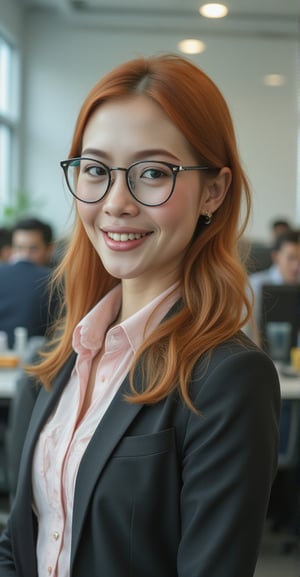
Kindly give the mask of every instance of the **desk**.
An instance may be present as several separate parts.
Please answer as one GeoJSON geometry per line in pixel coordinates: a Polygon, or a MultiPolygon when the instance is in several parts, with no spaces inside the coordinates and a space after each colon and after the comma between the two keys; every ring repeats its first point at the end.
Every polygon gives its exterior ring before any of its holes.
{"type": "Polygon", "coordinates": [[[275,363],[278,372],[280,384],[281,394],[282,399],[300,400],[300,371],[297,375],[291,367],[286,366],[275,363]]]}
{"type": "MultiPolygon", "coordinates": [[[[20,365],[13,367],[8,367],[0,366],[0,400],[7,400],[12,399],[16,391],[16,383],[18,376],[21,374],[22,368],[20,365]]],[[[24,364],[29,364],[33,361],[34,357],[44,344],[45,338],[40,336],[36,336],[30,338],[27,343],[26,352],[24,356],[24,364]]]]}
{"type": "Polygon", "coordinates": [[[300,400],[300,375],[296,377],[290,377],[279,375],[280,381],[281,395],[282,399],[300,400]]]}

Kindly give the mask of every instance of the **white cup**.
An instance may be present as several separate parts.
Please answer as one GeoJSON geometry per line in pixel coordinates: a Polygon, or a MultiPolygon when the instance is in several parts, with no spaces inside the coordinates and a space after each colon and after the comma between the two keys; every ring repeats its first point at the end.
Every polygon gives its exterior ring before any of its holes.
{"type": "Polygon", "coordinates": [[[0,331],[0,353],[6,353],[8,349],[8,337],[6,332],[4,331],[0,331]]]}

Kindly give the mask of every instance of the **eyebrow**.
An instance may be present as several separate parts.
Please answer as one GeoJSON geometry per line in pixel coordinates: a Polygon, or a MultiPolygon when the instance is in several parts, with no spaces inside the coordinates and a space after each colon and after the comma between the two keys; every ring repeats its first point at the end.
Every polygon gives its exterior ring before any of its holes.
{"type": "MultiPolygon", "coordinates": [[[[177,162],[179,162],[178,157],[168,151],[164,149],[154,148],[156,149],[148,149],[139,151],[134,154],[137,159],[147,158],[151,158],[153,156],[167,156],[177,162]]],[[[85,148],[81,153],[82,156],[90,155],[95,156],[102,158],[109,159],[108,153],[102,150],[93,148],[85,148]]]]}

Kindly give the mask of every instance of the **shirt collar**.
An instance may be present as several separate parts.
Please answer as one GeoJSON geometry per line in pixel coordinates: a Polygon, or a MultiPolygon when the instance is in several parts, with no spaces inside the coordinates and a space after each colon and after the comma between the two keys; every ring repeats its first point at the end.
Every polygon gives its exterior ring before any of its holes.
{"type": "Polygon", "coordinates": [[[275,283],[282,283],[283,281],[283,280],[282,276],[278,267],[275,264],[271,266],[269,270],[270,274],[270,280],[271,280],[275,283]]]}
{"type": "MultiPolygon", "coordinates": [[[[78,323],[73,333],[73,347],[75,352],[79,353],[89,350],[95,353],[101,348],[104,342],[106,334],[118,315],[121,304],[121,283],[115,287],[89,311],[89,313],[78,323]]],[[[159,323],[168,311],[180,296],[178,283],[175,283],[165,291],[140,310],[124,321],[110,330],[115,330],[117,326],[122,328],[134,352],[135,352],[142,342],[159,323]],[[150,314],[154,311],[153,315],[150,314]]]]}
{"type": "Polygon", "coordinates": [[[89,311],[87,315],[79,322],[74,331],[73,336],[73,347],[76,352],[79,353],[86,349],[96,352],[102,347],[106,332],[109,326],[113,323],[119,312],[121,303],[121,283],[115,287],[89,311]]]}

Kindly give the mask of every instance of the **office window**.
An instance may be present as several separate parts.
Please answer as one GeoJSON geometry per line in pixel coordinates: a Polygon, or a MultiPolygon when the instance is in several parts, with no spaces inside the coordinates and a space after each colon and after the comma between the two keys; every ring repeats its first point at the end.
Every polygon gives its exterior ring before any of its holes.
{"type": "Polygon", "coordinates": [[[0,38],[0,84],[1,88],[0,97],[0,110],[1,114],[5,115],[10,113],[10,105],[11,87],[12,79],[11,81],[12,59],[12,52],[11,48],[7,42],[0,38]]]}
{"type": "Polygon", "coordinates": [[[11,131],[8,127],[1,123],[0,126],[0,187],[1,195],[0,193],[1,204],[5,205],[9,203],[11,194],[10,195],[11,181],[10,175],[11,169],[11,131]]]}
{"type": "Polygon", "coordinates": [[[12,158],[13,142],[16,134],[17,126],[16,103],[16,91],[13,89],[16,88],[16,71],[14,50],[11,44],[0,35],[0,206],[2,214],[4,207],[13,203],[13,186],[12,177],[13,173],[12,164],[12,158]]]}

